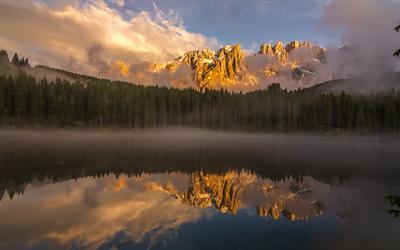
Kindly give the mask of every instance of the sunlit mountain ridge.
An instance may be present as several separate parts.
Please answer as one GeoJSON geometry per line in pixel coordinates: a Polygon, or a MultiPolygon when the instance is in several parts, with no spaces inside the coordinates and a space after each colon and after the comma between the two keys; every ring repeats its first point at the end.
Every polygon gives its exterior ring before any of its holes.
{"type": "Polygon", "coordinates": [[[241,48],[241,44],[227,45],[216,51],[209,49],[188,51],[182,56],[177,58],[166,64],[158,64],[154,65],[154,71],[157,72],[163,69],[173,72],[177,71],[182,65],[188,65],[192,71],[193,80],[195,84],[199,89],[208,88],[233,88],[242,85],[246,86],[257,85],[261,81],[273,81],[278,77],[287,78],[288,80],[299,79],[306,77],[312,77],[315,73],[314,71],[315,65],[325,62],[326,58],[326,50],[309,42],[300,42],[295,40],[285,45],[279,41],[275,44],[265,43],[261,45],[259,51],[254,54],[244,52],[241,48]]]}

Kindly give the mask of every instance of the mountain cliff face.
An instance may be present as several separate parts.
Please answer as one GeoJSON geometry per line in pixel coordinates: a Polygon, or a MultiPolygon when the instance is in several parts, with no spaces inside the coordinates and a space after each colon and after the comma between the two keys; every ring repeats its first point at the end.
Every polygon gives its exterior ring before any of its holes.
{"type": "Polygon", "coordinates": [[[308,49],[313,50],[314,55],[317,59],[321,59],[322,61],[322,57],[325,52],[323,48],[316,46],[311,43],[306,41],[300,42],[295,40],[285,45],[280,41],[279,41],[275,44],[273,44],[265,43],[261,45],[258,54],[273,56],[275,56],[278,60],[278,61],[282,63],[286,63],[290,61],[289,54],[291,52],[300,48],[304,48],[308,49]]]}
{"type": "Polygon", "coordinates": [[[263,77],[270,78],[276,77],[288,72],[288,68],[292,78],[300,78],[313,74],[311,64],[322,63],[325,61],[325,50],[308,42],[293,41],[285,45],[281,42],[274,44],[262,44],[259,51],[254,55],[246,55],[241,49],[240,44],[225,46],[217,51],[214,51],[209,49],[190,51],[166,64],[158,64],[154,65],[154,71],[157,72],[163,69],[174,72],[183,65],[189,65],[193,72],[193,79],[199,89],[207,88],[230,87],[236,83],[241,81],[250,84],[263,79],[258,79],[257,72],[261,69],[263,73],[263,77]],[[253,66],[249,68],[246,61],[257,57],[263,57],[264,61],[263,65],[258,65],[255,71],[253,66]]]}
{"type": "Polygon", "coordinates": [[[216,87],[217,83],[223,86],[228,86],[241,79],[244,69],[242,61],[245,55],[241,50],[240,44],[232,46],[228,45],[215,52],[209,49],[190,51],[168,63],[164,65],[155,65],[155,71],[162,69],[166,69],[174,73],[181,65],[186,64],[190,66],[193,71],[193,77],[196,84],[200,89],[207,87],[216,87]]]}
{"type": "Polygon", "coordinates": [[[324,63],[326,60],[326,52],[323,48],[316,46],[309,42],[305,42],[293,41],[285,45],[279,41],[275,45],[271,44],[262,44],[258,53],[260,55],[264,55],[270,58],[276,60],[269,60],[265,67],[264,75],[267,77],[271,77],[278,76],[281,72],[286,71],[285,68],[290,68],[293,78],[301,78],[305,76],[313,74],[312,64],[319,63],[324,63]]]}

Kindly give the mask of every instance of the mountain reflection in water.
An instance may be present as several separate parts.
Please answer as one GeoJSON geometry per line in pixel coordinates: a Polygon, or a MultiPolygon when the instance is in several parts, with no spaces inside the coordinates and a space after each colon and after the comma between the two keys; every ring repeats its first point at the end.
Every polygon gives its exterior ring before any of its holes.
{"type": "MultiPolygon", "coordinates": [[[[383,209],[377,213],[375,205],[368,200],[372,196],[369,191],[382,189],[382,185],[371,185],[362,181],[350,182],[346,184],[325,183],[310,177],[304,177],[300,180],[289,179],[280,181],[274,181],[262,178],[248,171],[231,171],[221,174],[213,174],[200,171],[189,174],[176,172],[155,174],[143,174],[136,176],[116,175],[108,175],[98,178],[87,177],[55,183],[46,178],[41,181],[35,179],[25,187],[8,185],[2,190],[5,194],[0,202],[0,249],[28,249],[32,248],[63,249],[75,248],[80,249],[107,249],[110,244],[129,242],[129,246],[134,249],[176,247],[173,242],[179,239],[180,230],[190,225],[196,230],[204,231],[201,225],[198,230],[196,226],[204,223],[215,224],[220,219],[218,214],[226,213],[239,219],[240,224],[259,224],[255,219],[262,220],[267,217],[270,224],[275,221],[278,231],[291,229],[290,223],[298,221],[305,224],[294,224],[297,228],[301,225],[310,230],[310,234],[321,234],[354,225],[349,221],[356,220],[356,225],[362,223],[362,217],[374,214],[377,218],[387,220],[383,209]],[[362,205],[369,212],[357,211],[362,205]]],[[[400,235],[394,231],[395,240],[400,235]]],[[[259,226],[252,233],[258,234],[259,226]]],[[[325,244],[314,239],[319,244],[325,244]]],[[[374,220],[370,218],[369,223],[374,220]]]]}
{"type": "MultiPolygon", "coordinates": [[[[168,194],[183,204],[202,208],[213,207],[223,213],[228,212],[232,214],[236,214],[239,208],[254,208],[259,216],[263,217],[268,216],[278,220],[282,216],[292,221],[297,220],[303,220],[323,214],[323,203],[319,198],[315,196],[315,189],[324,184],[308,177],[304,178],[301,182],[291,179],[284,181],[276,182],[266,179],[259,178],[254,174],[243,171],[238,172],[232,171],[220,175],[214,174],[207,174],[201,171],[189,175],[176,173],[172,174],[155,174],[133,178],[122,176],[114,181],[108,177],[103,178],[106,180],[103,184],[111,191],[118,192],[126,188],[131,184],[136,186],[141,184],[141,189],[153,192],[159,192],[168,194]]],[[[0,202],[6,191],[8,194],[11,201],[15,194],[22,194],[26,186],[13,187],[9,182],[10,186],[4,187],[0,190],[0,202]]],[[[32,185],[38,184],[40,187],[40,182],[33,181],[32,185]]],[[[90,196],[86,198],[92,200],[90,196]]]]}
{"type": "Polygon", "coordinates": [[[394,208],[384,197],[388,194],[399,194],[400,172],[398,168],[400,143],[391,138],[331,138],[306,136],[271,136],[206,134],[201,136],[192,133],[181,136],[174,134],[109,134],[93,135],[68,132],[66,138],[43,136],[49,133],[29,134],[4,134],[0,133],[0,249],[267,249],[397,249],[400,241],[400,223],[387,210],[394,208]]]}
{"type": "Polygon", "coordinates": [[[302,220],[322,214],[322,202],[317,197],[313,197],[312,193],[315,183],[311,178],[307,178],[301,182],[297,182],[293,180],[289,180],[281,182],[274,182],[270,180],[259,179],[256,175],[241,171],[243,172],[229,172],[223,175],[209,174],[205,174],[202,172],[197,172],[191,175],[191,185],[185,190],[181,191],[176,188],[176,184],[170,182],[165,186],[155,183],[148,183],[149,190],[160,191],[166,193],[174,197],[180,202],[191,206],[206,207],[214,207],[223,213],[229,212],[235,215],[240,207],[256,207],[258,216],[270,216],[278,220],[282,215],[291,220],[302,220]]]}

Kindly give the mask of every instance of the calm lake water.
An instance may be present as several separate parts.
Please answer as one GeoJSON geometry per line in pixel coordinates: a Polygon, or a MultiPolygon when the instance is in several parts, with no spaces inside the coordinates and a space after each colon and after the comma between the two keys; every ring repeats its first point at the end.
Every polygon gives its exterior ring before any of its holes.
{"type": "Polygon", "coordinates": [[[400,195],[400,139],[392,136],[335,136],[235,134],[182,129],[132,132],[88,131],[55,131],[0,130],[0,249],[395,249],[399,249],[400,237],[400,217],[396,217],[398,207],[387,195],[400,195]]]}

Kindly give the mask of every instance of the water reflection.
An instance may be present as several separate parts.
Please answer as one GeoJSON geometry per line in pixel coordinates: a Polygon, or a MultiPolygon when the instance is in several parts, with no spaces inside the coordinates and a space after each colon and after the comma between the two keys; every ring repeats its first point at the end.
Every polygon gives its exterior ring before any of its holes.
{"type": "MultiPolygon", "coordinates": [[[[0,249],[29,249],[33,248],[48,249],[110,249],[122,242],[127,243],[126,247],[116,247],[121,249],[174,248],[178,242],[189,248],[193,248],[190,241],[182,243],[181,235],[187,231],[203,234],[207,231],[204,227],[215,225],[223,218],[218,215],[226,214],[231,222],[235,216],[239,219],[236,230],[245,225],[259,225],[247,233],[257,234],[269,224],[261,225],[253,219],[264,220],[269,223],[276,222],[276,230],[290,231],[291,226],[284,224],[299,221],[308,232],[303,232],[309,240],[313,239],[318,246],[324,246],[324,242],[313,238],[313,234],[325,234],[324,239],[331,237],[328,229],[319,225],[329,225],[337,230],[346,225],[351,226],[360,225],[363,217],[373,215],[383,223],[387,223],[383,211],[377,212],[375,203],[368,200],[375,197],[370,190],[380,190],[383,186],[360,181],[343,184],[326,183],[307,176],[299,180],[291,178],[279,181],[264,178],[246,170],[216,174],[199,171],[189,174],[177,172],[153,174],[142,174],[137,176],[119,175],[109,175],[98,178],[88,177],[54,183],[47,178],[39,182],[36,178],[22,189],[19,185],[13,192],[9,185],[0,203],[0,249]],[[361,206],[365,210],[355,213],[361,206]],[[355,225],[348,221],[356,221],[355,225]]],[[[249,245],[264,242],[261,236],[249,245]]],[[[219,232],[220,237],[233,237],[228,233],[219,232]]],[[[383,224],[379,228],[394,228],[383,224]]],[[[396,233],[394,239],[399,239],[400,235],[396,233]]],[[[251,235],[243,234],[244,239],[251,235]]]]}
{"type": "MultiPolygon", "coordinates": [[[[200,217],[205,216],[207,212],[185,206],[167,196],[157,193],[147,191],[146,184],[150,182],[160,181],[168,176],[144,175],[140,177],[132,177],[122,176],[117,180],[114,175],[95,179],[91,178],[83,178],[76,181],[69,181],[53,184],[34,182],[25,191],[24,195],[11,198],[4,196],[0,204],[0,243],[0,248],[9,249],[22,249],[44,244],[49,248],[59,249],[70,248],[71,244],[80,249],[98,249],[118,235],[123,233],[130,240],[136,242],[144,242],[148,245],[160,237],[170,237],[180,224],[198,221],[200,217]],[[25,214],[29,210],[29,215],[25,214]]],[[[186,176],[179,174],[172,174],[170,178],[185,179],[186,176]]]]}
{"type": "Polygon", "coordinates": [[[223,213],[229,212],[235,215],[240,207],[255,207],[259,216],[269,216],[275,219],[279,219],[282,215],[291,221],[296,220],[304,220],[314,216],[322,215],[323,207],[322,203],[318,198],[313,196],[316,181],[310,178],[306,178],[301,182],[290,179],[285,181],[275,182],[259,178],[255,175],[244,171],[240,172],[231,171],[221,175],[198,172],[192,174],[190,187],[184,190],[179,190],[174,183],[170,182],[165,186],[155,183],[148,183],[149,190],[167,193],[182,203],[192,206],[203,207],[213,207],[223,213]]]}
{"type": "Polygon", "coordinates": [[[392,208],[387,211],[390,215],[391,213],[396,219],[396,217],[400,217],[400,196],[390,195],[389,195],[385,197],[386,199],[390,204],[393,208],[392,208]]]}
{"type": "Polygon", "coordinates": [[[41,133],[37,134],[9,133],[5,135],[0,131],[0,249],[267,249],[397,249],[400,241],[400,223],[387,210],[390,204],[395,212],[399,204],[396,197],[388,198],[389,203],[383,198],[385,194],[398,194],[400,190],[400,172],[398,168],[400,144],[396,139],[367,137],[353,138],[331,138],[307,136],[224,135],[213,133],[199,136],[195,133],[113,134],[67,133],[66,137],[41,133]]]}
{"type": "MultiPolygon", "coordinates": [[[[136,177],[130,177],[123,175],[115,178],[108,176],[99,179],[83,178],[75,185],[70,186],[70,181],[55,185],[70,189],[83,189],[88,185],[95,184],[96,188],[89,188],[82,197],[86,205],[90,207],[96,207],[99,202],[95,199],[98,193],[92,191],[106,190],[110,192],[121,192],[135,187],[135,191],[140,190],[157,198],[161,196],[153,194],[165,194],[176,199],[181,204],[194,207],[205,208],[213,208],[223,213],[237,214],[238,210],[254,208],[258,215],[262,217],[268,216],[274,219],[278,219],[282,216],[292,221],[297,220],[303,220],[323,214],[323,201],[316,195],[316,189],[323,184],[310,177],[305,177],[300,181],[290,178],[283,181],[276,181],[260,178],[252,172],[244,171],[230,171],[223,174],[211,174],[200,171],[189,174],[178,173],[160,174],[146,174],[136,177]]],[[[10,182],[6,187],[2,182],[1,197],[7,192],[10,203],[16,196],[23,194],[27,187],[35,188],[49,185],[51,181],[47,180],[40,181],[34,179],[29,185],[14,186],[10,182]]],[[[64,193],[60,193],[58,198],[65,201],[64,193]]],[[[43,203],[49,204],[47,200],[43,203]]],[[[25,199],[21,197],[15,199],[25,199]]]]}

